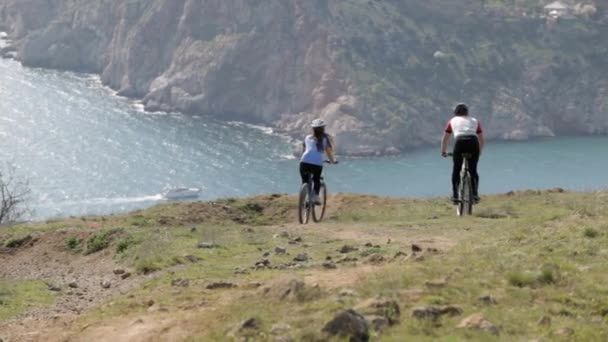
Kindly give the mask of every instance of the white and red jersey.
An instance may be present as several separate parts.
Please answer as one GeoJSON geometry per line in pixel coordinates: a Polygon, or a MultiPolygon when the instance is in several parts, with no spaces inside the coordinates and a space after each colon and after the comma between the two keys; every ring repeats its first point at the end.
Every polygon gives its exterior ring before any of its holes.
{"type": "Polygon", "coordinates": [[[448,122],[445,131],[446,133],[451,134],[453,133],[455,138],[462,136],[475,136],[483,133],[481,125],[477,119],[472,117],[466,116],[455,116],[448,122]]]}

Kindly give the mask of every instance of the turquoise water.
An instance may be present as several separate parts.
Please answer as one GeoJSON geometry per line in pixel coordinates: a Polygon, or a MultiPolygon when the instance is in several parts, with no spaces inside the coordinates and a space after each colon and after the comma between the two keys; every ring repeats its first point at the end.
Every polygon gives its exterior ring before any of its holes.
{"type": "MultiPolygon", "coordinates": [[[[29,180],[32,188],[31,205],[36,219],[70,215],[113,213],[145,207],[161,202],[160,194],[165,188],[177,186],[197,186],[203,188],[203,199],[243,196],[274,192],[296,193],[298,187],[297,161],[291,157],[292,145],[288,139],[274,134],[267,129],[232,123],[225,123],[202,116],[143,112],[135,102],[114,96],[113,92],[101,86],[96,78],[64,72],[23,68],[14,61],[0,60],[0,161],[15,165],[18,176],[29,180]]],[[[482,193],[494,193],[520,189],[563,187],[575,190],[604,189],[608,184],[608,137],[592,137],[588,138],[559,138],[520,143],[489,143],[480,165],[482,193]]],[[[410,197],[444,196],[449,193],[450,162],[440,157],[437,148],[428,148],[395,157],[364,159],[342,159],[340,164],[327,169],[326,175],[331,191],[368,193],[380,195],[410,197]]],[[[437,122],[439,135],[442,123],[437,122]]]]}

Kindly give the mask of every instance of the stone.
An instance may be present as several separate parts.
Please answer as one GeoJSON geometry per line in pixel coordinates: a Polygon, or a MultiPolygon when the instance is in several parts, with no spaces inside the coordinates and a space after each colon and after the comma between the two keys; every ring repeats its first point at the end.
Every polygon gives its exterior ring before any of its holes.
{"type": "Polygon", "coordinates": [[[176,278],[178,279],[174,279],[171,281],[171,285],[174,287],[188,287],[190,283],[188,279],[176,278]]]}
{"type": "Polygon", "coordinates": [[[354,262],[358,261],[358,258],[354,257],[347,256],[343,256],[343,257],[337,260],[336,263],[340,264],[341,263],[354,262]]]}
{"type": "Polygon", "coordinates": [[[200,244],[199,242],[198,248],[205,249],[212,249],[217,247],[214,243],[210,242],[201,242],[200,244]]]}
{"type": "Polygon", "coordinates": [[[205,288],[210,290],[221,289],[230,289],[238,287],[238,285],[229,282],[221,281],[217,281],[219,282],[214,282],[207,284],[205,288]]]}
{"type": "Polygon", "coordinates": [[[293,277],[284,277],[286,278],[279,279],[265,286],[261,287],[259,291],[264,296],[276,300],[285,301],[289,300],[302,301],[309,298],[313,298],[316,294],[320,293],[320,289],[308,286],[300,279],[293,277]]]}
{"type": "Polygon", "coordinates": [[[390,326],[389,320],[386,317],[382,316],[368,315],[364,317],[373,330],[380,332],[384,330],[390,326]]]}
{"type": "Polygon", "coordinates": [[[109,289],[111,286],[111,282],[107,280],[102,280],[100,283],[101,287],[105,289],[109,289]]]}
{"type": "Polygon", "coordinates": [[[481,304],[488,305],[495,305],[497,304],[497,300],[492,296],[488,294],[478,297],[480,298],[478,299],[481,304]]]}
{"type": "Polygon", "coordinates": [[[287,333],[293,328],[288,324],[282,323],[278,323],[273,325],[272,326],[270,332],[272,334],[282,334],[287,333]]]}
{"type": "Polygon", "coordinates": [[[287,253],[287,249],[283,247],[278,246],[274,248],[275,255],[276,254],[283,254],[287,253]]]}
{"type": "Polygon", "coordinates": [[[340,253],[345,254],[350,253],[358,250],[359,249],[353,246],[347,245],[343,245],[339,250],[340,253]]]}
{"type": "Polygon", "coordinates": [[[365,262],[369,264],[373,264],[377,265],[382,263],[386,261],[386,258],[382,255],[378,253],[376,253],[369,255],[365,260],[365,262]]]}
{"type": "Polygon", "coordinates": [[[264,259],[265,258],[270,256],[270,252],[266,252],[264,253],[263,254],[264,259]]]}
{"type": "Polygon", "coordinates": [[[310,257],[305,253],[301,254],[298,254],[293,260],[296,262],[308,262],[310,259],[310,257]]]}
{"type": "Polygon", "coordinates": [[[185,255],[184,258],[192,263],[196,263],[201,261],[203,259],[199,257],[194,255],[185,255]]]}
{"type": "Polygon", "coordinates": [[[446,306],[423,306],[414,308],[412,312],[412,317],[419,319],[428,319],[433,321],[437,321],[440,317],[445,315],[452,316],[456,316],[461,315],[465,312],[459,307],[451,305],[446,306]]]}
{"type": "Polygon", "coordinates": [[[289,324],[281,323],[276,323],[278,324],[273,324],[273,325],[270,329],[270,333],[272,336],[272,342],[294,342],[295,340],[291,335],[290,331],[292,330],[291,326],[289,324]]]}
{"type": "Polygon", "coordinates": [[[234,274],[249,274],[249,271],[246,269],[242,267],[237,266],[237,267],[234,268],[234,274]]]}
{"type": "Polygon", "coordinates": [[[263,284],[259,282],[250,282],[244,285],[245,290],[246,289],[257,289],[264,285],[263,284]]]}
{"type": "Polygon", "coordinates": [[[425,281],[424,286],[430,289],[440,289],[446,286],[447,285],[447,281],[444,279],[436,279],[438,280],[425,281]]]}
{"type": "Polygon", "coordinates": [[[357,294],[356,293],[354,290],[350,289],[343,289],[339,291],[339,296],[344,297],[353,297],[357,294]]]}
{"type": "Polygon", "coordinates": [[[155,303],[156,302],[152,299],[150,299],[146,301],[145,304],[148,307],[150,307],[154,305],[155,303]]]}
{"type": "Polygon", "coordinates": [[[303,242],[301,241],[305,241],[300,237],[298,235],[298,237],[291,239],[290,239],[288,243],[291,245],[297,245],[301,243],[303,242]]]}
{"type": "Polygon", "coordinates": [[[393,260],[401,258],[404,258],[408,256],[408,254],[404,252],[400,251],[399,251],[393,256],[393,260]]]}
{"type": "Polygon", "coordinates": [[[255,263],[255,267],[263,268],[266,267],[270,266],[271,262],[267,259],[264,258],[259,261],[255,263]]]}
{"type": "Polygon", "coordinates": [[[604,322],[604,318],[602,316],[596,315],[591,317],[591,322],[597,324],[603,323],[604,322]]]}
{"type": "Polygon", "coordinates": [[[365,244],[364,247],[368,247],[369,248],[373,247],[373,244],[369,242],[365,244]]]}
{"type": "Polygon", "coordinates": [[[380,297],[369,299],[357,305],[354,309],[366,316],[377,316],[386,318],[388,324],[393,325],[398,323],[401,315],[399,304],[394,300],[393,300],[380,297]]]}
{"type": "Polygon", "coordinates": [[[559,329],[553,333],[557,336],[563,337],[567,337],[571,336],[575,333],[573,329],[571,328],[566,327],[564,328],[559,329]]]}
{"type": "Polygon", "coordinates": [[[327,261],[322,264],[322,266],[326,269],[337,269],[337,267],[335,263],[331,261],[327,261]]]}
{"type": "Polygon", "coordinates": [[[277,239],[280,238],[289,238],[289,233],[284,231],[283,232],[276,234],[273,235],[273,238],[277,239]]]}
{"type": "Polygon", "coordinates": [[[483,330],[491,333],[495,335],[499,335],[499,328],[487,320],[483,315],[477,313],[463,319],[457,327],[463,329],[470,329],[483,330]]]}
{"type": "Polygon", "coordinates": [[[125,273],[121,275],[121,279],[125,280],[126,279],[130,277],[131,277],[132,274],[128,272],[126,273],[125,273]]]}
{"type": "Polygon", "coordinates": [[[262,323],[258,319],[254,318],[250,318],[241,322],[231,329],[227,334],[227,336],[233,338],[245,335],[245,336],[254,335],[258,333],[262,326],[262,323]]]}
{"type": "Polygon", "coordinates": [[[123,269],[116,269],[112,272],[116,275],[120,275],[125,273],[127,272],[123,269]]]}
{"type": "Polygon", "coordinates": [[[369,341],[370,337],[368,324],[364,317],[359,313],[351,309],[339,313],[329,322],[324,327],[322,331],[332,337],[348,338],[352,342],[365,342],[369,341]]]}
{"type": "Polygon", "coordinates": [[[137,319],[131,323],[131,326],[144,324],[144,320],[141,318],[139,318],[137,319]]]}
{"type": "Polygon", "coordinates": [[[48,290],[54,292],[58,292],[62,291],[61,287],[51,284],[47,284],[47,286],[48,290]]]}
{"type": "Polygon", "coordinates": [[[552,322],[551,317],[547,316],[543,316],[538,320],[537,324],[541,326],[551,326],[552,322]]]}
{"type": "Polygon", "coordinates": [[[79,287],[77,283],[75,282],[70,282],[68,285],[69,287],[74,289],[79,287]]]}
{"type": "Polygon", "coordinates": [[[412,244],[411,247],[412,252],[422,252],[423,250],[420,246],[416,244],[412,244]]]}

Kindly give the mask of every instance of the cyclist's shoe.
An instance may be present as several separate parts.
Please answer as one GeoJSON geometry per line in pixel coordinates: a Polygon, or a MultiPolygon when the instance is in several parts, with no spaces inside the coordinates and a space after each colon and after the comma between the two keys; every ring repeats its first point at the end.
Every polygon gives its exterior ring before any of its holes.
{"type": "Polygon", "coordinates": [[[477,204],[481,201],[481,198],[478,196],[474,196],[474,203],[477,204]]]}

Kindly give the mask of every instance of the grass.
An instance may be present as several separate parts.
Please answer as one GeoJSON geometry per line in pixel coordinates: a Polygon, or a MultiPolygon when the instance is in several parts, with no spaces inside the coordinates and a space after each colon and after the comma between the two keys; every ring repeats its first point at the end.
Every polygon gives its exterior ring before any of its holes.
{"type": "Polygon", "coordinates": [[[167,308],[176,321],[171,325],[183,327],[194,340],[225,341],[225,333],[243,320],[254,317],[262,322],[261,332],[269,335],[273,324],[288,323],[295,340],[325,339],[320,328],[340,310],[354,307],[367,299],[380,296],[397,300],[401,310],[400,323],[375,336],[378,341],[427,341],[560,339],[554,333],[561,328],[573,328],[574,334],[569,340],[607,340],[608,286],[605,282],[608,235],[600,233],[608,224],[605,193],[557,193],[529,191],[486,197],[473,217],[456,218],[452,206],[440,199],[402,200],[350,195],[332,197],[326,222],[319,225],[300,226],[294,224],[295,199],[283,196],[279,198],[234,199],[212,203],[169,205],[95,221],[108,228],[96,231],[87,239],[105,248],[112,258],[144,274],[154,274],[143,285],[88,312],[77,320],[79,326],[109,323],[120,317],[147,316],[146,300],[152,298],[157,304],[167,308]],[[281,300],[246,286],[251,283],[273,284],[284,277],[295,277],[305,281],[307,288],[300,300],[281,300]],[[410,318],[411,309],[423,305],[456,305],[463,309],[464,316],[444,317],[436,324],[410,318]],[[479,312],[491,322],[501,327],[500,335],[456,328],[462,318],[479,312]],[[266,254],[272,265],[289,264],[297,254],[306,253],[311,259],[304,268],[289,270],[254,270],[250,268],[266,254]],[[337,270],[325,270],[321,265],[329,256],[335,261],[344,256],[339,250],[344,244],[358,247],[347,256],[359,258],[359,263],[338,264],[337,270]],[[205,290],[205,283],[221,280],[240,284],[235,290],[205,290]],[[388,261],[377,266],[364,263],[365,257],[375,253],[382,254],[388,261]],[[190,287],[176,289],[170,283],[176,278],[189,279],[190,287]],[[411,243],[423,246],[422,259],[412,258],[411,243]],[[497,299],[497,305],[482,304],[478,298],[488,293],[497,299]],[[290,237],[301,237],[303,242],[295,245],[279,235],[286,230],[290,237]],[[550,328],[535,323],[544,315],[553,318],[550,328]],[[287,247],[287,254],[274,254],[274,246],[287,247]],[[337,294],[344,289],[353,290],[354,296],[341,297],[337,294]],[[197,248],[200,242],[213,243],[217,248],[197,248]],[[445,279],[445,285],[431,286],[427,283],[445,279]],[[409,256],[390,261],[398,251],[409,256]],[[235,267],[247,270],[246,274],[235,274],[235,267]],[[124,224],[135,219],[138,225],[124,224]],[[129,227],[119,231],[109,227],[129,227]],[[195,263],[185,256],[196,256],[195,263]],[[182,309],[194,305],[197,309],[182,309]]]}
{"type": "Polygon", "coordinates": [[[0,280],[0,321],[10,318],[22,313],[38,308],[51,305],[54,301],[54,296],[49,292],[45,283],[41,281],[16,281],[0,280]]]}

